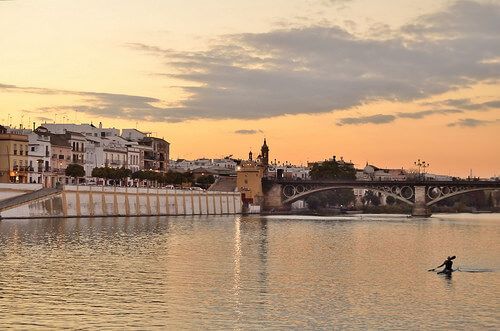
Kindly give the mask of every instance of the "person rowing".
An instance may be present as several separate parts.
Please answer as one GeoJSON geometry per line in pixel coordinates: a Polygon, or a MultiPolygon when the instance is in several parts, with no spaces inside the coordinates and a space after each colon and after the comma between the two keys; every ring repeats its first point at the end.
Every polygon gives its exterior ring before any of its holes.
{"type": "Polygon", "coordinates": [[[442,264],[435,268],[428,270],[430,271],[434,271],[439,268],[443,266],[444,266],[444,269],[438,272],[438,274],[451,274],[453,271],[453,267],[452,269],[453,264],[453,260],[457,257],[455,256],[448,256],[447,258],[442,264]]]}

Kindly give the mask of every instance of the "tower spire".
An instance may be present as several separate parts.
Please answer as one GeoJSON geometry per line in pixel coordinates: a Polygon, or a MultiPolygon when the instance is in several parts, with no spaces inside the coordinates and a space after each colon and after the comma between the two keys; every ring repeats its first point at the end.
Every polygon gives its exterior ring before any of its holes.
{"type": "Polygon", "coordinates": [[[269,163],[269,148],[266,141],[266,138],[264,138],[264,142],[261,148],[262,164],[267,167],[269,163]]]}

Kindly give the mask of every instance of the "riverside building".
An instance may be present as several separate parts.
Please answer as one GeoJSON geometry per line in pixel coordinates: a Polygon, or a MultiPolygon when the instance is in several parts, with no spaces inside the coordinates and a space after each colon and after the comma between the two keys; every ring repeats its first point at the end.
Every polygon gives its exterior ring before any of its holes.
{"type": "Polygon", "coordinates": [[[27,135],[14,133],[9,133],[7,128],[3,126],[0,126],[0,182],[5,183],[28,183],[28,170],[29,165],[28,160],[29,141],[27,135]]]}

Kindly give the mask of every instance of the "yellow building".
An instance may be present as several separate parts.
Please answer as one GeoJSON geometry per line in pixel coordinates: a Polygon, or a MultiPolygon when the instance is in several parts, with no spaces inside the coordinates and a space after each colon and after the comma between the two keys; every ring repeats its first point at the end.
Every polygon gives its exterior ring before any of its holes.
{"type": "Polygon", "coordinates": [[[237,187],[238,191],[242,193],[242,198],[245,203],[258,204],[260,203],[263,197],[262,186],[262,180],[265,168],[259,163],[251,160],[246,161],[242,161],[237,168],[237,187]]]}
{"type": "Polygon", "coordinates": [[[29,165],[28,162],[28,136],[24,135],[8,133],[5,127],[0,126],[0,183],[28,183],[28,177],[29,165]]]}
{"type": "Polygon", "coordinates": [[[242,161],[237,168],[237,188],[242,194],[243,203],[256,204],[261,204],[263,199],[262,180],[267,170],[269,157],[269,146],[268,148],[265,138],[261,149],[261,153],[254,162],[252,152],[249,153],[249,159],[246,161],[242,161]]]}

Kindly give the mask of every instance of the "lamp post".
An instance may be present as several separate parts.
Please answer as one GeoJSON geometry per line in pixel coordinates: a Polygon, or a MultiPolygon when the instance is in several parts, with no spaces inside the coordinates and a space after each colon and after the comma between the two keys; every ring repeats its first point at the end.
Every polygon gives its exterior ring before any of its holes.
{"type": "Polygon", "coordinates": [[[431,165],[425,161],[418,159],[418,160],[414,162],[414,165],[418,167],[418,177],[420,180],[424,180],[425,178],[426,168],[427,168],[431,165]]]}

